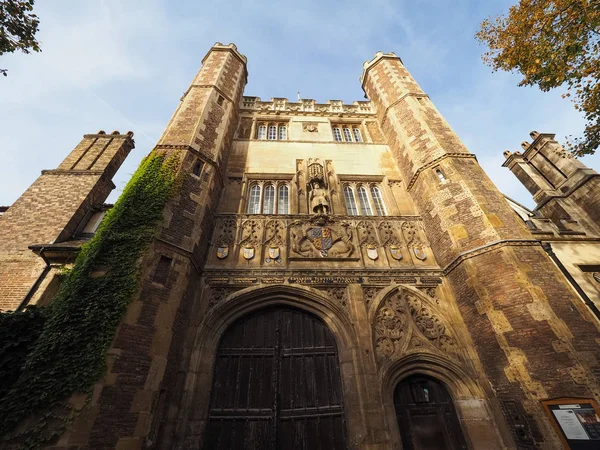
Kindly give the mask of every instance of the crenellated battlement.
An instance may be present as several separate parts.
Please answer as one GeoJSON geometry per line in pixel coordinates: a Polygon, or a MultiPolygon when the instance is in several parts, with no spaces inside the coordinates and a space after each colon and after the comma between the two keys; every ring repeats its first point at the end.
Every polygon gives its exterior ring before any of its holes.
{"type": "Polygon", "coordinates": [[[374,115],[375,112],[370,101],[356,101],[351,104],[346,104],[341,100],[328,100],[323,104],[318,103],[313,99],[301,99],[297,102],[289,102],[287,98],[273,98],[269,101],[262,101],[260,97],[244,96],[239,109],[246,110],[260,111],[267,114],[271,113],[276,114],[284,112],[317,115],[321,114],[326,115],[336,114],[353,115],[374,115]]]}
{"type": "Polygon", "coordinates": [[[368,60],[363,63],[363,71],[359,79],[364,88],[364,81],[367,73],[369,69],[379,62],[380,60],[385,59],[398,59],[402,63],[401,58],[397,56],[394,52],[385,53],[378,51],[371,60],[368,60]]]}

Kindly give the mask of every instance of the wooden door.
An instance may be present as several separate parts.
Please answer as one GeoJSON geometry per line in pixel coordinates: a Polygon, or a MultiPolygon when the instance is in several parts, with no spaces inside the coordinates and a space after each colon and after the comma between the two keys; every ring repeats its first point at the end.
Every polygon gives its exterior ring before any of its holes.
{"type": "Polygon", "coordinates": [[[466,450],[467,446],[457,417],[451,397],[445,387],[438,381],[428,377],[417,375],[408,378],[400,382],[397,386],[394,393],[394,403],[402,440],[403,450],[466,450]]]}
{"type": "Polygon", "coordinates": [[[303,311],[287,307],[271,307],[246,316],[232,325],[223,336],[217,352],[208,421],[204,445],[205,450],[269,449],[328,450],[347,449],[340,373],[336,344],[331,331],[317,318],[303,311]]]}

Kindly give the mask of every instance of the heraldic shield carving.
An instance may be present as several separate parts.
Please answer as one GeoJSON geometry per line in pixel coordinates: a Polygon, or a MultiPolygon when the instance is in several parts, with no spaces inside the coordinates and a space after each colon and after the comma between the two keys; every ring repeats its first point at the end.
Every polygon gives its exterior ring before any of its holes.
{"type": "Polygon", "coordinates": [[[291,256],[312,257],[349,257],[355,252],[355,247],[352,242],[352,232],[349,224],[335,222],[322,215],[313,216],[310,221],[298,221],[293,223],[290,227],[290,244],[292,253],[291,256]]]}

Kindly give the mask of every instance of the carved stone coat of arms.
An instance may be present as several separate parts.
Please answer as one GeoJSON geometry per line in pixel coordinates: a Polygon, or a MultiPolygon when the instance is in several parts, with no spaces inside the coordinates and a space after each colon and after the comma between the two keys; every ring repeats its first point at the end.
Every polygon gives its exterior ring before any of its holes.
{"type": "Polygon", "coordinates": [[[292,224],[290,228],[290,244],[292,256],[311,257],[350,257],[355,250],[355,246],[352,242],[352,233],[349,224],[334,222],[322,217],[317,217],[309,222],[299,221],[292,224]]]}

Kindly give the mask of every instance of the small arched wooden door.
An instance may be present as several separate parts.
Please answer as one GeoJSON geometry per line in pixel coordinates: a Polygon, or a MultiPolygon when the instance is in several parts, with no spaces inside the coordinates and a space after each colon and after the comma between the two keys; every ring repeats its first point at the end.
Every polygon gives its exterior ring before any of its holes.
{"type": "Polygon", "coordinates": [[[217,352],[209,413],[204,442],[204,450],[272,449],[323,450],[347,450],[341,381],[336,343],[332,334],[325,324],[311,314],[290,307],[278,306],[258,311],[239,320],[229,327],[222,339],[217,352]]]}
{"type": "Polygon", "coordinates": [[[394,404],[402,441],[403,450],[467,450],[467,446],[455,410],[452,399],[444,385],[432,378],[419,375],[414,375],[403,380],[395,387],[394,398],[394,404]]]}

